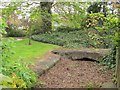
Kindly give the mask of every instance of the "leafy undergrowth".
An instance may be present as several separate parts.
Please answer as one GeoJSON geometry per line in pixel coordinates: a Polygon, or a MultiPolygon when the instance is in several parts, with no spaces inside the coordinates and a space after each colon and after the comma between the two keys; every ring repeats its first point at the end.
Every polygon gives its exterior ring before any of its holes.
{"type": "Polygon", "coordinates": [[[99,48],[105,48],[107,47],[107,43],[104,43],[104,41],[98,33],[93,29],[90,29],[86,30],[88,29],[84,30],[85,29],[81,30],[68,31],[64,30],[67,32],[60,31],[57,31],[49,33],[34,35],[33,34],[32,39],[40,42],[43,42],[57,45],[69,48],[77,48],[86,47],[90,48],[88,47],[99,48]]]}
{"type": "Polygon", "coordinates": [[[28,45],[28,39],[26,39],[19,41],[15,41],[11,38],[12,39],[6,38],[2,40],[1,48],[2,47],[3,49],[1,50],[3,50],[1,54],[2,54],[2,67],[0,69],[0,77],[5,77],[5,78],[7,77],[10,79],[8,80],[7,80],[3,78],[2,79],[0,78],[0,89],[1,87],[4,88],[2,87],[11,88],[28,88],[33,87],[36,81],[37,76],[36,73],[33,72],[29,67],[30,62],[34,64],[35,60],[36,57],[40,57],[39,58],[43,56],[50,50],[52,50],[56,48],[58,48],[58,46],[47,44],[42,43],[34,41],[32,41],[32,45],[28,45]],[[24,58],[19,58],[22,57],[24,58]],[[14,52],[16,53],[13,53],[14,52]]]}
{"type": "MultiPolygon", "coordinates": [[[[81,35],[82,33],[78,31],[74,31],[76,32],[73,31],[71,32],[67,32],[69,33],[63,32],[55,32],[43,34],[35,35],[32,36],[32,39],[38,41],[48,43],[62,46],[71,48],[75,47],[76,48],[77,46],[78,48],[83,46],[81,45],[87,46],[87,40],[83,39],[83,35],[81,35]]],[[[88,36],[85,34],[84,37],[85,38],[88,36]]]]}
{"type": "Polygon", "coordinates": [[[56,48],[58,48],[58,46],[50,44],[41,43],[41,42],[32,41],[32,44],[30,45],[28,45],[28,39],[23,39],[25,40],[17,41],[16,41],[14,45],[15,47],[14,46],[13,51],[15,51],[15,53],[13,57],[14,60],[15,58],[15,60],[19,58],[21,58],[25,61],[23,62],[29,62],[27,63],[31,62],[34,62],[34,60],[39,59],[44,56],[47,52],[52,50],[56,48]]]}

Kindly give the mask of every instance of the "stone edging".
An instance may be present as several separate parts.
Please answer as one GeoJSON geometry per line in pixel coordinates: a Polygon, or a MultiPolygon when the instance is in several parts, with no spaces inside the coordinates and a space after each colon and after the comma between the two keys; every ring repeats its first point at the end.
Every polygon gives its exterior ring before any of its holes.
{"type": "Polygon", "coordinates": [[[60,56],[56,56],[54,57],[55,56],[49,58],[36,63],[34,66],[35,67],[30,68],[39,76],[43,74],[48,70],[54,66],[60,59],[60,56]]]}

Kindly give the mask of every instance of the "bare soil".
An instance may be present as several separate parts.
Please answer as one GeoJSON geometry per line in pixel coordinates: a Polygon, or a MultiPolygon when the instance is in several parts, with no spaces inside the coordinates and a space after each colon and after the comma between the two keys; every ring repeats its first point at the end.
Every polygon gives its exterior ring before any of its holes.
{"type": "Polygon", "coordinates": [[[78,88],[95,87],[93,88],[101,87],[102,84],[106,82],[113,82],[111,81],[112,75],[113,72],[111,70],[107,69],[103,66],[96,62],[91,61],[87,60],[73,60],[65,59],[61,59],[56,65],[44,74],[43,74],[39,77],[38,82],[36,86],[36,87],[53,88],[78,88]]]}

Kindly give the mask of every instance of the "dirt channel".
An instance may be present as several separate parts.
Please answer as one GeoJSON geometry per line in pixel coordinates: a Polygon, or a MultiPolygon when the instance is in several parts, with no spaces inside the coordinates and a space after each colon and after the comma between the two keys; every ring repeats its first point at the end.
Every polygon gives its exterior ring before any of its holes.
{"type": "Polygon", "coordinates": [[[92,87],[96,88],[101,87],[102,84],[106,82],[112,82],[111,79],[113,74],[112,74],[113,72],[111,70],[107,69],[103,66],[96,62],[91,61],[87,60],[73,60],[65,59],[61,59],[54,67],[49,70],[44,74],[40,76],[38,81],[39,81],[37,85],[36,86],[36,87],[53,88],[81,88],[92,87]]]}

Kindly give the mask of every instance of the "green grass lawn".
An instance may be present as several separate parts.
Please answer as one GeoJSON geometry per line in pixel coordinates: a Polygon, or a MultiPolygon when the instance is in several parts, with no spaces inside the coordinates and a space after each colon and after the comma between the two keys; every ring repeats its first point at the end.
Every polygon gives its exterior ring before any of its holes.
{"type": "Polygon", "coordinates": [[[24,61],[29,63],[30,62],[35,62],[35,60],[37,60],[44,56],[46,53],[50,51],[59,47],[59,46],[54,45],[50,44],[40,43],[42,42],[37,42],[32,40],[32,45],[28,45],[28,39],[26,39],[19,41],[15,41],[14,47],[15,46],[13,49],[14,52],[15,50],[15,53],[13,57],[14,60],[18,59],[22,57],[24,60],[24,61]]]}

